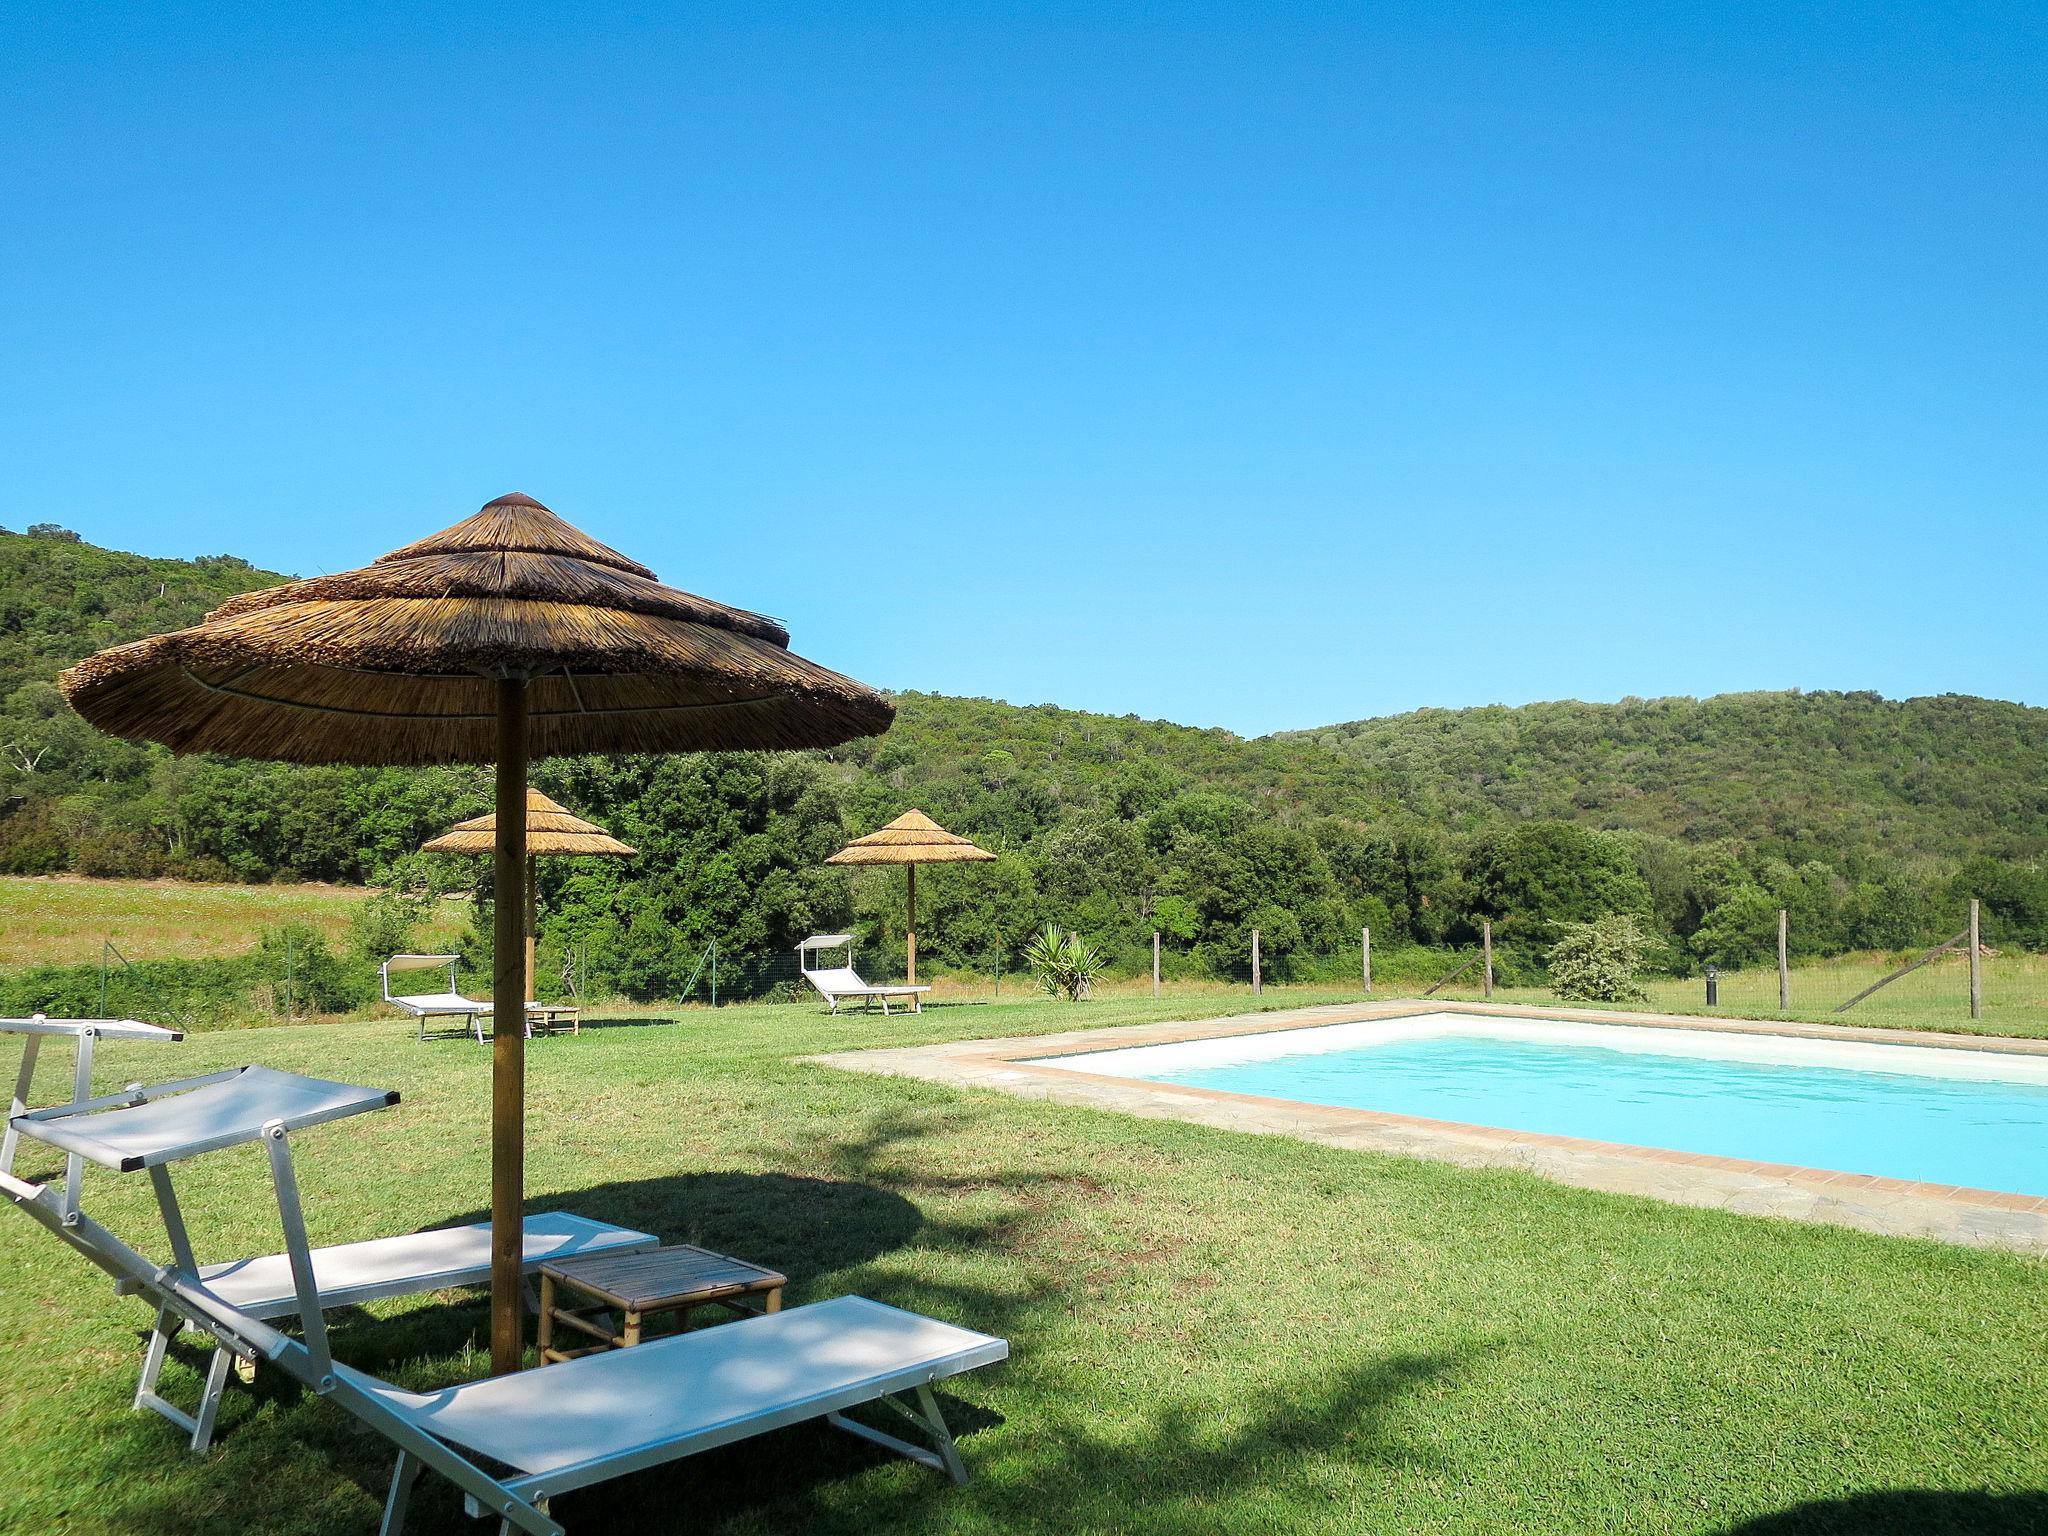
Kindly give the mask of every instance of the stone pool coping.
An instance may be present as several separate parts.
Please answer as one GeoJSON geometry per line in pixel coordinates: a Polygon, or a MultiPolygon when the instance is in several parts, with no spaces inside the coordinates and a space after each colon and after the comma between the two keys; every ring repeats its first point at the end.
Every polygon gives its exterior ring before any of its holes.
{"type": "Polygon", "coordinates": [[[1481,1167],[1514,1168],[1574,1186],[1738,1212],[2048,1255],[2048,1198],[1684,1152],[1293,1101],[1042,1066],[1029,1059],[1444,1012],[1894,1044],[2048,1057],[2048,1042],[1948,1035],[1931,1032],[1509,1005],[1390,1000],[1297,1008],[1219,1018],[836,1053],[803,1058],[814,1063],[1153,1117],[1481,1167]]]}

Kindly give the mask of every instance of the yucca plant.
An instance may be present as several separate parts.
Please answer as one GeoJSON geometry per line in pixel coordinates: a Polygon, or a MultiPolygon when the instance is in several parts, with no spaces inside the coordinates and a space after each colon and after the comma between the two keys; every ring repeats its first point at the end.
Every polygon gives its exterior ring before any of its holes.
{"type": "Polygon", "coordinates": [[[1076,933],[1048,923],[1026,948],[1025,957],[1043,989],[1053,997],[1076,1001],[1086,998],[1092,983],[1107,967],[1107,957],[1102,950],[1076,933]]]}

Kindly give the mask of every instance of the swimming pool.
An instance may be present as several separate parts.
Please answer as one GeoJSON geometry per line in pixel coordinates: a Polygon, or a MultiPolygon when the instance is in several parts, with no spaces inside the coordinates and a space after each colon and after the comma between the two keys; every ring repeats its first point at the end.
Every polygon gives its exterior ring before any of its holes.
{"type": "Polygon", "coordinates": [[[1508,1019],[1446,1012],[1041,1058],[1033,1066],[1475,1125],[2048,1198],[2048,1058],[1975,1050],[1547,1019],[1508,1019]]]}

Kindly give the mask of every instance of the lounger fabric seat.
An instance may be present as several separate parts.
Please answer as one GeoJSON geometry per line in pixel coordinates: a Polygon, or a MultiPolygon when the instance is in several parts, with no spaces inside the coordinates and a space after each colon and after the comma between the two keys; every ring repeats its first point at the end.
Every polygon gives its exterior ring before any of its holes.
{"type": "Polygon", "coordinates": [[[411,1393],[340,1365],[342,1378],[437,1438],[519,1470],[525,1477],[507,1482],[534,1500],[915,1388],[1007,1357],[1006,1341],[851,1295],[500,1377],[474,1381],[431,1393],[411,1393]]]}
{"type": "Polygon", "coordinates": [[[442,993],[403,995],[394,996],[389,1001],[412,1012],[427,1014],[464,1015],[475,1013],[489,1014],[492,1010],[490,1002],[471,999],[460,993],[442,993]]]}
{"type": "MultiPolygon", "coordinates": [[[[381,1238],[311,1250],[316,1286],[324,1309],[487,1282],[490,1274],[490,1225],[480,1223],[381,1238]]],[[[554,1259],[601,1252],[632,1253],[660,1245],[658,1237],[564,1212],[533,1214],[525,1219],[522,1267],[529,1274],[554,1259]]],[[[264,1320],[295,1312],[298,1304],[287,1254],[278,1254],[201,1266],[198,1276],[207,1289],[236,1310],[264,1320]]]]}
{"type": "Polygon", "coordinates": [[[818,990],[829,998],[844,997],[916,997],[932,990],[928,985],[880,984],[867,984],[850,966],[828,970],[804,972],[805,977],[818,990]]]}

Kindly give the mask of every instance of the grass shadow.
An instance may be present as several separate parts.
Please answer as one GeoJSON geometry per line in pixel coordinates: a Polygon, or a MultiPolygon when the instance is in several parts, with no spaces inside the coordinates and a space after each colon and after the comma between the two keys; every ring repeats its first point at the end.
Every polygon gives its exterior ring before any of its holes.
{"type": "Polygon", "coordinates": [[[1812,1502],[1769,1514],[1726,1529],[1720,1536],[1965,1536],[2039,1536],[2048,1531],[2048,1491],[2000,1494],[1972,1491],[1903,1489],[1868,1492],[1841,1499],[1812,1502]]]}

